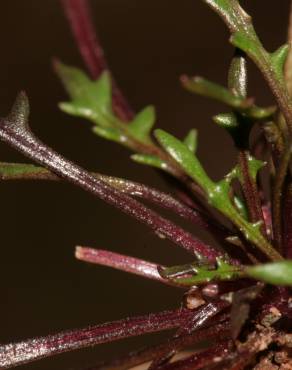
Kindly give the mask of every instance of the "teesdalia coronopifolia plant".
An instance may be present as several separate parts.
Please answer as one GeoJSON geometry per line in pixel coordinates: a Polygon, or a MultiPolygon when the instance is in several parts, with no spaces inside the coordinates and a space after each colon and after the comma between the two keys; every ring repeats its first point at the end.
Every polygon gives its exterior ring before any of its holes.
{"type": "MultiPolygon", "coordinates": [[[[114,252],[82,246],[76,246],[75,255],[78,260],[117,269],[182,290],[182,300],[177,302],[177,307],[165,311],[152,313],[22,341],[0,345],[0,369],[10,368],[65,352],[153,332],[172,330],[167,340],[159,344],[138,350],[104,363],[100,360],[95,369],[127,369],[147,362],[149,370],[186,369],[292,369],[292,320],[292,192],[291,169],[292,131],[292,53],[290,49],[290,38],[275,50],[267,50],[257,34],[250,15],[244,10],[238,0],[200,0],[223,20],[230,32],[229,40],[234,50],[224,86],[200,76],[181,76],[180,83],[188,92],[218,101],[223,107],[212,119],[231,138],[237,153],[236,164],[220,180],[214,180],[203,166],[197,149],[200,144],[196,127],[191,127],[184,137],[176,138],[171,127],[166,131],[159,128],[155,107],[150,105],[135,113],[119,88],[108,65],[94,29],[87,0],[63,0],[61,2],[86,67],[86,71],[55,60],[54,68],[67,94],[58,106],[62,111],[87,122],[94,135],[126,147],[130,152],[130,159],[175,179],[176,186],[170,193],[130,180],[96,172],[90,172],[69,160],[40,141],[31,131],[29,125],[29,101],[26,93],[20,91],[9,115],[0,119],[0,139],[30,159],[28,163],[0,162],[0,180],[67,181],[111,205],[146,226],[160,237],[166,238],[188,253],[189,262],[183,265],[167,266],[114,252]],[[247,60],[257,67],[274,99],[273,106],[261,106],[254,97],[249,95],[247,60]],[[209,233],[214,243],[208,243],[158,212],[159,207],[166,209],[209,233]],[[258,176],[265,168],[269,191],[265,190],[258,176]],[[254,128],[260,132],[255,144],[251,145],[251,135],[254,128]],[[176,356],[181,353],[185,354],[183,358],[176,356]]],[[[292,38],[291,23],[287,32],[292,38]]]]}

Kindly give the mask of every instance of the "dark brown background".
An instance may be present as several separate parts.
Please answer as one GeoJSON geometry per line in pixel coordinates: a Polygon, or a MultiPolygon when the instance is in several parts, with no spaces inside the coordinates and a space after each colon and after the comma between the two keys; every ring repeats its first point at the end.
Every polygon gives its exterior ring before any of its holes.
{"type": "MultiPolygon", "coordinates": [[[[80,244],[109,249],[163,263],[179,263],[188,257],[169,242],[159,240],[144,227],[80,190],[63,183],[0,183],[1,225],[1,246],[0,291],[1,297],[0,342],[7,342],[121,318],[129,315],[140,314],[176,306],[181,293],[176,290],[105,268],[92,266],[76,261],[73,256],[74,246],[80,244]]],[[[191,126],[199,128],[199,156],[214,178],[222,177],[235,161],[235,154],[229,138],[211,122],[210,117],[221,109],[221,105],[189,94],[180,87],[178,78],[181,73],[199,74],[224,84],[232,49],[227,43],[228,33],[222,22],[200,0],[93,0],[94,18],[110,64],[118,81],[135,109],[140,109],[151,102],[157,107],[158,125],[182,137],[191,126]]],[[[25,89],[30,97],[31,107],[31,127],[39,137],[66,156],[91,170],[142,181],[166,189],[165,185],[155,172],[132,163],[126,150],[114,144],[103,141],[91,133],[89,123],[66,116],[58,110],[57,103],[67,98],[51,67],[51,58],[55,55],[71,65],[82,65],[57,0],[2,0],[0,16],[0,115],[7,113],[18,90],[25,89]]],[[[254,17],[256,28],[268,50],[273,50],[285,41],[288,1],[245,0],[241,2],[254,17]]],[[[68,354],[23,367],[21,369],[78,369],[104,358],[108,358],[145,343],[157,340],[157,336],[150,336],[68,354]]],[[[251,94],[257,96],[260,103],[270,102],[270,97],[258,72],[251,66],[251,94]]],[[[22,157],[2,143],[0,149],[1,160],[22,161],[22,157]]]]}

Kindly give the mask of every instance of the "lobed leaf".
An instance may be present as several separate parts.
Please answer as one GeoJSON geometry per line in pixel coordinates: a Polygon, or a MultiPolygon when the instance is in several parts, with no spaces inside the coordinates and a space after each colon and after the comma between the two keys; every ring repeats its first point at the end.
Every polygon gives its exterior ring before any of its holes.
{"type": "Polygon", "coordinates": [[[127,130],[137,139],[144,142],[151,142],[150,134],[153,127],[156,119],[155,114],[155,110],[153,106],[148,106],[135,116],[134,120],[128,125],[127,130]]]}
{"type": "Polygon", "coordinates": [[[135,155],[131,155],[131,159],[138,163],[150,166],[163,170],[165,170],[169,167],[168,163],[162,160],[156,156],[152,155],[140,154],[133,154],[135,155]]]}
{"type": "Polygon", "coordinates": [[[170,134],[160,129],[156,129],[154,134],[158,141],[161,145],[176,161],[184,170],[190,177],[194,178],[197,183],[204,189],[212,186],[212,182],[207,175],[196,156],[192,152],[185,144],[170,134]]]}
{"type": "Polygon", "coordinates": [[[275,51],[274,53],[270,54],[271,56],[271,62],[274,68],[274,70],[277,76],[280,81],[284,79],[283,75],[285,63],[289,52],[290,47],[288,44],[284,44],[275,51]]]}
{"type": "Polygon", "coordinates": [[[62,81],[65,88],[72,100],[71,102],[62,103],[59,105],[62,110],[70,114],[86,118],[99,125],[104,126],[110,126],[114,118],[112,111],[112,93],[110,76],[108,72],[103,72],[101,76],[97,81],[93,81],[82,71],[74,67],[70,67],[58,62],[56,65],[57,72],[62,81]]]}
{"type": "Polygon", "coordinates": [[[197,139],[198,133],[196,129],[191,129],[188,133],[186,137],[184,139],[184,143],[188,148],[191,152],[195,153],[197,148],[197,139]]]}
{"type": "Polygon", "coordinates": [[[228,105],[233,108],[245,108],[249,103],[244,99],[240,97],[235,95],[230,91],[224,87],[218,84],[212,82],[201,77],[196,77],[190,78],[184,75],[181,79],[184,87],[188,90],[197,94],[207,97],[212,98],[228,105]]]}

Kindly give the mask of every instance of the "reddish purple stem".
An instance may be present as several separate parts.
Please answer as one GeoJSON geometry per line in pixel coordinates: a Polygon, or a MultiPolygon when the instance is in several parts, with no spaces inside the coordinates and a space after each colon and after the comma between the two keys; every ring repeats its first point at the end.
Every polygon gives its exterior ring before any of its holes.
{"type": "Polygon", "coordinates": [[[284,253],[286,258],[291,259],[292,257],[292,185],[291,183],[287,185],[287,187],[285,191],[285,202],[283,206],[283,237],[284,249],[283,247],[284,253]]]}
{"type": "MultiPolygon", "coordinates": [[[[61,0],[65,14],[68,20],[75,40],[81,55],[93,79],[97,79],[104,70],[109,70],[104,54],[103,49],[97,37],[90,12],[90,8],[88,0],[61,0]]],[[[113,80],[113,106],[114,110],[121,119],[127,121],[133,119],[133,113],[125,98],[113,80]]]]}
{"type": "Polygon", "coordinates": [[[184,359],[173,362],[160,367],[159,370],[196,370],[205,368],[212,365],[220,363],[223,359],[227,356],[230,345],[230,341],[224,341],[224,342],[216,345],[212,348],[205,350],[202,352],[192,355],[184,359]]]}
{"type": "Polygon", "coordinates": [[[76,258],[83,261],[96,264],[111,267],[123,271],[141,276],[145,278],[155,280],[168,285],[175,285],[171,284],[170,280],[164,279],[159,274],[157,269],[158,265],[144,260],[112,252],[106,250],[94,249],[86,247],[82,247],[78,246],[75,253],[76,258]]]}
{"type": "MultiPolygon", "coordinates": [[[[186,322],[181,325],[175,334],[173,338],[178,338],[183,337],[192,333],[200,329],[206,325],[210,320],[225,308],[230,305],[228,302],[220,300],[220,301],[208,303],[197,309],[191,317],[187,318],[186,322]]],[[[174,347],[170,349],[161,356],[155,360],[153,362],[149,368],[149,370],[156,370],[160,369],[162,364],[168,363],[177,352],[179,348],[174,347]]]]}
{"type": "Polygon", "coordinates": [[[165,352],[169,351],[174,347],[181,350],[187,347],[194,346],[203,342],[217,341],[215,342],[217,343],[229,337],[229,324],[225,322],[219,324],[215,324],[210,327],[198,331],[189,335],[177,338],[173,338],[165,343],[138,351],[129,354],[119,359],[115,359],[107,363],[99,364],[86,370],[127,370],[135,366],[146,362],[158,357],[162,356],[165,352]]]}
{"type": "Polygon", "coordinates": [[[196,256],[199,259],[207,260],[214,262],[216,258],[221,255],[217,250],[195,238],[195,237],[172,222],[162,217],[155,212],[146,207],[134,199],[124,194],[65,158],[44,144],[32,134],[27,124],[29,111],[29,107],[27,98],[25,94],[20,94],[9,116],[5,119],[0,119],[0,138],[5,142],[36,162],[42,165],[57,175],[76,185],[122,211],[138,220],[163,237],[167,238],[196,256]]]}
{"type": "Polygon", "coordinates": [[[123,192],[130,195],[147,200],[177,214],[181,217],[198,225],[216,236],[221,240],[224,240],[229,234],[228,230],[221,225],[216,224],[211,218],[202,211],[198,209],[194,209],[194,203],[190,206],[175,198],[171,195],[167,193],[159,191],[153,188],[137,182],[121,179],[119,178],[101,175],[107,183],[113,186],[123,192]]]}
{"type": "Polygon", "coordinates": [[[180,309],[178,310],[168,311],[125,319],[86,328],[63,332],[45,337],[36,338],[17,343],[13,343],[0,346],[0,368],[3,369],[9,368],[34,361],[43,358],[78,349],[90,346],[122,339],[125,338],[174,328],[179,326],[191,313],[190,310],[180,309]]]}

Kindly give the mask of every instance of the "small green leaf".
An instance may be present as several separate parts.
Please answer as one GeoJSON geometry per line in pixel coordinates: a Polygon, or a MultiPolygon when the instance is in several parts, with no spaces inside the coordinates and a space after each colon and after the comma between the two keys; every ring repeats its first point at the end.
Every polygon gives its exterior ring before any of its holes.
{"type": "Polygon", "coordinates": [[[175,160],[184,170],[187,174],[191,177],[204,189],[214,186],[212,182],[207,175],[196,156],[193,154],[185,144],[170,134],[162,130],[158,129],[154,133],[158,141],[161,145],[175,160]]]}
{"type": "Polygon", "coordinates": [[[204,191],[210,205],[217,209],[226,216],[235,224],[244,235],[246,239],[253,243],[272,259],[277,260],[283,259],[280,255],[263,236],[260,231],[261,223],[250,223],[242,217],[231,202],[229,193],[230,189],[230,176],[216,183],[209,178],[196,156],[188,149],[186,145],[171,135],[162,130],[155,130],[155,136],[161,145],[181,167],[204,191]]]}
{"type": "Polygon", "coordinates": [[[261,280],[267,283],[275,285],[288,286],[292,286],[292,260],[285,260],[283,261],[259,265],[246,268],[245,272],[250,276],[258,280],[261,280]]]}
{"type": "Polygon", "coordinates": [[[70,97],[74,100],[79,99],[84,91],[84,86],[86,86],[91,82],[85,73],[79,69],[74,67],[68,66],[58,61],[54,65],[57,73],[70,97]]]}
{"type": "Polygon", "coordinates": [[[195,153],[197,148],[197,138],[198,134],[196,129],[191,129],[187,135],[184,139],[184,143],[188,148],[191,152],[195,153]]]}
{"type": "MultiPolygon", "coordinates": [[[[253,157],[252,155],[248,154],[248,159],[247,157],[248,163],[248,168],[249,174],[254,182],[255,181],[256,181],[259,170],[263,168],[266,164],[266,163],[253,157]]],[[[242,176],[243,176],[239,167],[237,167],[232,171],[234,171],[235,177],[237,177],[240,182],[243,183],[244,180],[242,176]]]]}
{"type": "Polygon", "coordinates": [[[108,127],[94,126],[92,130],[93,130],[94,133],[103,138],[116,142],[124,144],[127,140],[127,138],[119,129],[111,127],[108,127]]]}
{"type": "Polygon", "coordinates": [[[76,68],[67,66],[61,63],[56,63],[56,69],[58,74],[62,81],[65,88],[72,100],[71,102],[66,102],[59,105],[62,110],[72,115],[84,117],[101,126],[112,126],[117,122],[112,112],[112,102],[111,79],[108,72],[104,72],[97,81],[93,81],[82,71],[76,68]]]}
{"type": "Polygon", "coordinates": [[[167,170],[168,168],[168,164],[159,158],[155,156],[151,155],[137,154],[135,154],[131,156],[131,159],[138,163],[150,166],[164,170],[167,170]]]}
{"type": "Polygon", "coordinates": [[[47,170],[44,168],[36,166],[31,164],[13,163],[0,162],[0,178],[3,179],[13,179],[14,177],[18,178],[22,176],[24,176],[28,174],[34,174],[47,173],[47,170]]]}
{"type": "Polygon", "coordinates": [[[236,208],[240,213],[244,219],[248,220],[248,211],[245,202],[240,198],[236,196],[234,198],[234,203],[236,208]]]}
{"type": "Polygon", "coordinates": [[[155,110],[153,106],[149,106],[136,115],[134,119],[127,127],[130,133],[136,138],[141,141],[151,142],[150,134],[153,127],[156,119],[155,114],[155,110]]]}
{"type": "Polygon", "coordinates": [[[228,75],[228,87],[234,94],[246,99],[247,93],[247,66],[245,54],[240,51],[239,49],[235,49],[235,54],[232,59],[229,70],[228,75]]]}
{"type": "Polygon", "coordinates": [[[94,82],[93,83],[92,89],[96,97],[99,106],[106,112],[112,113],[112,95],[111,78],[109,72],[105,71],[101,75],[99,79],[94,82]]]}
{"type": "Polygon", "coordinates": [[[289,52],[290,46],[287,44],[285,44],[283,45],[273,53],[271,55],[271,61],[274,68],[276,74],[280,81],[283,80],[283,72],[284,66],[289,52]]]}
{"type": "Polygon", "coordinates": [[[253,180],[256,181],[256,180],[259,170],[263,168],[266,164],[266,163],[253,157],[254,156],[249,155],[248,158],[248,160],[249,172],[253,180]]]}
{"type": "Polygon", "coordinates": [[[229,131],[238,128],[239,124],[239,123],[234,113],[221,113],[223,114],[219,114],[213,117],[214,122],[219,126],[229,131]]]}
{"type": "Polygon", "coordinates": [[[233,94],[226,88],[220,85],[207,80],[201,77],[196,77],[190,78],[186,76],[182,76],[181,80],[185,88],[190,91],[206,97],[212,98],[216,100],[226,104],[234,108],[243,108],[247,106],[247,102],[243,99],[233,94]]]}
{"type": "Polygon", "coordinates": [[[231,44],[243,51],[247,53],[248,55],[253,57],[256,59],[261,57],[261,55],[265,51],[262,49],[257,37],[256,38],[254,33],[253,32],[252,36],[244,30],[242,32],[241,30],[233,33],[230,39],[231,44]]]}

